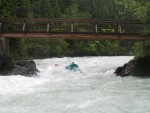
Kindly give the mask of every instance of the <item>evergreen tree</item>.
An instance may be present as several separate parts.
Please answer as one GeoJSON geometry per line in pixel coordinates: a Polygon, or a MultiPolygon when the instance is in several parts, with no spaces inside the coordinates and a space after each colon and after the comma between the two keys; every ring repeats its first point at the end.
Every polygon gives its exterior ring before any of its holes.
{"type": "Polygon", "coordinates": [[[11,16],[12,17],[14,13],[12,0],[0,0],[0,16],[1,18],[10,17],[11,16]]]}

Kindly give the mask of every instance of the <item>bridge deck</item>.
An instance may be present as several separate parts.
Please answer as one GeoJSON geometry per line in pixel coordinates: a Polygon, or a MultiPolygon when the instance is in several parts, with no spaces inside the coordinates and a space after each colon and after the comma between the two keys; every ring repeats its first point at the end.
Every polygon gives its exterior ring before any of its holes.
{"type": "Polygon", "coordinates": [[[91,33],[2,33],[1,35],[0,33],[0,37],[16,38],[54,38],[69,39],[76,39],[87,40],[85,39],[90,40],[118,40],[122,39],[135,40],[148,40],[150,39],[149,36],[145,35],[131,34],[118,34],[114,33],[110,34],[98,33],[97,34],[91,33]]]}
{"type": "Polygon", "coordinates": [[[145,40],[150,39],[149,31],[150,25],[149,23],[145,24],[141,22],[137,21],[126,21],[106,20],[100,20],[80,19],[59,19],[55,20],[49,19],[0,19],[0,37],[19,38],[56,38],[75,39],[86,39],[91,40],[95,39],[112,40],[126,39],[139,40],[145,40]]]}

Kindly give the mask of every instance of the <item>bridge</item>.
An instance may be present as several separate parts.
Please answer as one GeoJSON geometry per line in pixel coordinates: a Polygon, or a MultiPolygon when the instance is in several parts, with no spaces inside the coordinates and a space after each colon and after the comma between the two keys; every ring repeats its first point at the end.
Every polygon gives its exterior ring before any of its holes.
{"type": "Polygon", "coordinates": [[[133,21],[113,20],[108,20],[88,19],[58,19],[38,18],[34,19],[22,18],[17,19],[3,18],[5,19],[0,19],[0,53],[8,53],[9,49],[8,45],[9,46],[8,42],[6,38],[53,38],[70,39],[91,40],[138,40],[145,41],[146,45],[150,46],[150,22],[144,23],[143,23],[139,21],[133,21]]]}
{"type": "Polygon", "coordinates": [[[17,38],[53,38],[74,39],[85,39],[92,40],[96,39],[96,40],[100,39],[107,40],[118,40],[122,39],[141,40],[145,40],[149,39],[149,33],[146,32],[146,29],[150,28],[149,22],[148,24],[147,24],[137,21],[128,21],[108,20],[88,19],[48,19],[44,18],[30,19],[23,19],[19,18],[21,19],[0,19],[0,37],[17,38]]]}

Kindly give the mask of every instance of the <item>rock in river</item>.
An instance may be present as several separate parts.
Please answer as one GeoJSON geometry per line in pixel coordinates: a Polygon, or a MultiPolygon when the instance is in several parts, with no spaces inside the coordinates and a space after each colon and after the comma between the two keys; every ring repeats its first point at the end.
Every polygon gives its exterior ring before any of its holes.
{"type": "Polygon", "coordinates": [[[36,65],[34,61],[28,61],[14,62],[10,56],[2,55],[0,55],[0,73],[2,76],[15,75],[20,75],[28,77],[37,76],[38,72],[39,72],[36,67],[36,65]]]}
{"type": "Polygon", "coordinates": [[[118,67],[116,71],[113,73],[116,73],[116,75],[124,77],[125,76],[134,75],[132,76],[145,77],[150,77],[150,56],[142,56],[144,57],[139,57],[132,60],[125,64],[123,65],[125,66],[119,67],[118,67]]]}

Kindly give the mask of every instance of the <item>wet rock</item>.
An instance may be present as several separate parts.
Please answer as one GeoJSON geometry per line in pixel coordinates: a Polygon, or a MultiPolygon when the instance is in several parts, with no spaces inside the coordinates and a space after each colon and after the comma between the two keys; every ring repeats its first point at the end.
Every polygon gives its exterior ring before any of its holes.
{"type": "Polygon", "coordinates": [[[34,61],[26,61],[18,62],[14,63],[10,56],[5,56],[1,55],[0,58],[0,74],[4,76],[13,75],[20,75],[28,77],[37,76],[39,71],[37,70],[36,65],[34,61]]]}
{"type": "Polygon", "coordinates": [[[131,75],[133,76],[146,77],[150,77],[150,56],[146,56],[142,57],[136,58],[128,62],[129,63],[124,64],[124,66],[120,67],[118,67],[114,73],[118,76],[122,76],[123,77],[131,75]]]}
{"type": "Polygon", "coordinates": [[[39,72],[36,67],[36,65],[34,61],[22,61],[20,62],[16,62],[15,68],[14,68],[13,72],[19,72],[19,75],[27,76],[28,77],[37,76],[38,72],[39,72]]]}
{"type": "Polygon", "coordinates": [[[20,75],[28,77],[37,77],[37,75],[39,71],[36,69],[32,68],[20,67],[22,66],[15,65],[13,69],[9,70],[8,70],[6,74],[9,75],[20,75]]]}

